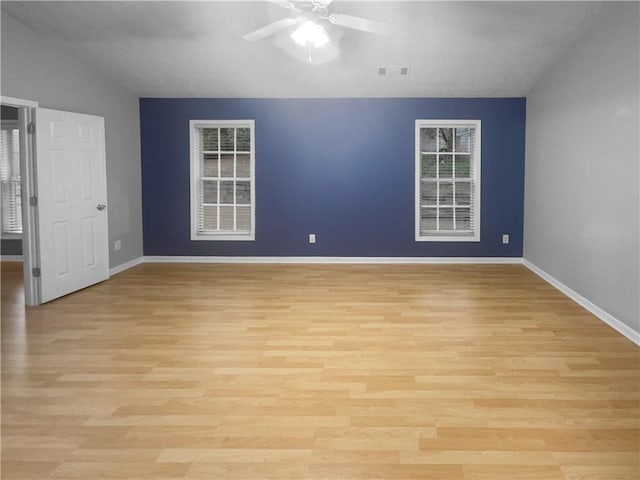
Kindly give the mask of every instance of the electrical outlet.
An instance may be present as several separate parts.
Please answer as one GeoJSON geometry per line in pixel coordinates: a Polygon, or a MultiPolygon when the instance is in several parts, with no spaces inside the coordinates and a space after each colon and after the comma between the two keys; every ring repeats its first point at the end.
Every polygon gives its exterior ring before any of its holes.
{"type": "Polygon", "coordinates": [[[507,234],[503,234],[502,237],[502,243],[505,244],[509,244],[509,235],[507,234]]]}
{"type": "Polygon", "coordinates": [[[122,243],[121,245],[121,240],[116,240],[114,243],[114,250],[117,251],[121,250],[122,243]]]}
{"type": "Polygon", "coordinates": [[[312,233],[310,234],[309,235],[309,243],[312,244],[316,243],[316,235],[312,233]]]}

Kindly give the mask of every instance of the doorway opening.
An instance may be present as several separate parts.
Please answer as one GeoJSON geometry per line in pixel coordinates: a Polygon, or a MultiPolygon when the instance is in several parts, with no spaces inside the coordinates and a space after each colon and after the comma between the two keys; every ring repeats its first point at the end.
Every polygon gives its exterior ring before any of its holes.
{"type": "Polygon", "coordinates": [[[33,164],[33,154],[32,135],[27,131],[33,117],[33,110],[38,106],[38,102],[2,96],[0,100],[1,107],[0,150],[0,192],[2,203],[0,214],[0,227],[1,237],[0,252],[3,257],[14,258],[22,257],[25,300],[25,305],[37,305],[39,301],[39,281],[34,275],[34,267],[38,265],[37,245],[36,210],[29,207],[29,200],[33,194],[35,183],[33,164]]]}

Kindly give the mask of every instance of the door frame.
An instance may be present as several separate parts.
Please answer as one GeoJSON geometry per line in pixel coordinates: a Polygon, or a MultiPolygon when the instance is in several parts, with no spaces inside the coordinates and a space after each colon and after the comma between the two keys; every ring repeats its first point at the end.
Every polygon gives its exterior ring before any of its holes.
{"type": "Polygon", "coordinates": [[[38,107],[38,102],[5,96],[0,96],[0,103],[18,109],[18,117],[19,127],[23,133],[20,137],[20,161],[23,237],[23,265],[25,304],[29,306],[39,305],[41,302],[39,278],[33,275],[33,269],[39,266],[38,250],[39,240],[39,235],[37,217],[37,207],[30,205],[29,199],[35,195],[36,189],[35,149],[33,132],[28,125],[33,125],[34,115],[34,109],[38,107]]]}

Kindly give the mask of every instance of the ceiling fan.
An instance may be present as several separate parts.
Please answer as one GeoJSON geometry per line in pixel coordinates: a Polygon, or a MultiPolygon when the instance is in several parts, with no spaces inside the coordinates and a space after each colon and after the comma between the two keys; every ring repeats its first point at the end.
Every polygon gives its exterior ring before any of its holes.
{"type": "Polygon", "coordinates": [[[291,38],[299,44],[320,47],[330,41],[327,33],[321,23],[326,21],[337,26],[382,35],[391,34],[392,26],[386,23],[345,14],[335,13],[329,13],[329,7],[334,0],[267,0],[291,11],[295,17],[282,19],[244,35],[243,39],[250,41],[257,41],[266,38],[295,25],[300,26],[291,34],[291,38]]]}

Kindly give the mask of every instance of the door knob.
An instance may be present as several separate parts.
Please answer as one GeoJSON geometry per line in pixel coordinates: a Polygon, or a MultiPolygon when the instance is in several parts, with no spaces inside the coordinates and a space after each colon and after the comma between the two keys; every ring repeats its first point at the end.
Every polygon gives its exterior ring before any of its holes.
{"type": "Polygon", "coordinates": [[[101,211],[105,209],[106,207],[106,205],[102,204],[98,204],[97,206],[97,210],[101,211]]]}

